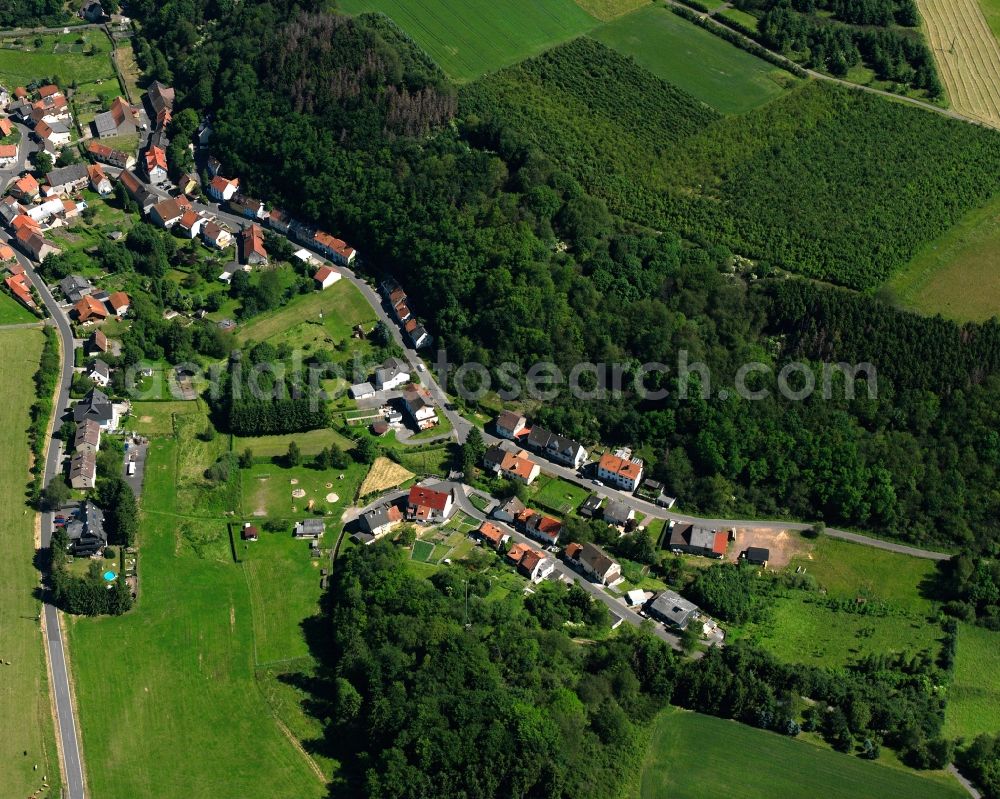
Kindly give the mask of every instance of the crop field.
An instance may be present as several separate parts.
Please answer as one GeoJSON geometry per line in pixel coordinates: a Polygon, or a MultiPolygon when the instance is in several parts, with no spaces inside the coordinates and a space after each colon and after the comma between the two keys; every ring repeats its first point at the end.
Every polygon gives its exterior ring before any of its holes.
{"type": "Polygon", "coordinates": [[[963,736],[970,739],[981,733],[997,733],[1000,716],[1000,633],[968,624],[960,624],[954,678],[948,692],[944,734],[949,737],[963,736]]]}
{"type": "Polygon", "coordinates": [[[919,774],[840,754],[804,741],[792,739],[731,721],[689,712],[668,710],[658,717],[642,771],[640,799],[715,799],[719,797],[739,797],[743,799],[783,799],[787,797],[821,797],[825,799],[877,799],[905,796],[909,799],[959,799],[966,795],[956,782],[944,776],[919,774]]]}
{"type": "Polygon", "coordinates": [[[982,11],[976,0],[917,0],[926,28],[930,47],[933,51],[952,106],[956,111],[993,127],[1000,127],[1000,43],[992,32],[982,11]]]}
{"type": "Polygon", "coordinates": [[[142,551],[141,594],[137,606],[126,616],[94,619],[74,619],[69,629],[84,751],[91,753],[88,778],[93,795],[110,799],[157,795],[161,799],[240,799],[247,796],[290,796],[319,799],[327,794],[323,780],[274,719],[274,707],[258,687],[253,665],[258,657],[301,656],[305,646],[293,637],[318,590],[306,547],[266,540],[252,553],[250,575],[228,555],[228,536],[219,534],[232,519],[211,511],[211,504],[197,509],[205,518],[191,518],[179,507],[176,487],[197,465],[174,438],[155,438],[150,446],[140,539],[142,551]],[[273,626],[258,610],[275,617],[273,626]]]}
{"type": "Polygon", "coordinates": [[[611,20],[642,7],[650,5],[651,0],[576,0],[577,4],[593,17],[603,21],[611,20]]]}
{"type": "Polygon", "coordinates": [[[41,776],[48,776],[54,795],[58,793],[59,773],[50,705],[45,657],[39,619],[41,604],[32,594],[38,583],[38,574],[33,563],[35,549],[33,540],[35,516],[25,505],[25,490],[29,481],[27,428],[29,424],[29,410],[33,397],[32,376],[41,354],[42,336],[38,330],[0,330],[0,367],[10,396],[0,412],[0,446],[5,454],[0,469],[0,533],[5,555],[0,561],[0,628],[3,632],[0,648],[0,717],[6,721],[0,744],[0,794],[13,797],[28,796],[42,787],[41,776]]]}
{"type": "Polygon", "coordinates": [[[359,495],[362,497],[398,486],[414,477],[413,473],[386,457],[378,457],[373,463],[360,488],[359,495]]]}
{"type": "MultiPolygon", "coordinates": [[[[572,0],[537,0],[527,3],[522,0],[343,0],[339,7],[347,13],[380,12],[392,18],[449,76],[458,81],[468,81],[526,58],[596,27],[600,23],[572,0]]],[[[610,10],[620,4],[605,1],[600,4],[610,10]]]]}
{"type": "Polygon", "coordinates": [[[763,104],[782,93],[789,86],[797,82],[790,74],[742,50],[660,6],[648,6],[592,31],[592,36],[612,48],[636,59],[638,63],[659,77],[681,88],[720,111],[729,114],[741,113],[763,104]]]}
{"type": "Polygon", "coordinates": [[[937,239],[923,247],[910,262],[886,284],[892,301],[905,309],[932,315],[938,313],[958,321],[984,321],[997,314],[1000,307],[1000,195],[984,206],[971,212],[937,239]]]}

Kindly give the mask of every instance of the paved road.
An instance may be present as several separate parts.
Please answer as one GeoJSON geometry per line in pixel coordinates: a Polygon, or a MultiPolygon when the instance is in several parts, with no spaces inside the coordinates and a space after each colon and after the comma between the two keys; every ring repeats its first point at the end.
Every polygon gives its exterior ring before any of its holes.
{"type": "MultiPolygon", "coordinates": [[[[65,644],[58,610],[46,601],[43,607],[47,632],[45,642],[52,673],[52,689],[55,700],[57,728],[64,771],[65,788],[68,799],[81,799],[85,798],[83,767],[65,651],[65,644]]],[[[31,261],[17,251],[17,257],[42,299],[62,339],[63,358],[59,389],[55,406],[56,422],[53,426],[53,434],[59,430],[58,420],[68,408],[70,383],[73,372],[73,338],[70,324],[46,284],[37,274],[31,261]]],[[[62,468],[62,442],[54,437],[48,442],[43,482],[45,486],[62,468]]],[[[46,549],[50,544],[53,525],[52,513],[41,513],[41,546],[46,549]]],[[[9,241],[9,236],[2,234],[4,240],[9,241]]]]}
{"type": "Polygon", "coordinates": [[[9,167],[0,168],[0,185],[6,188],[25,171],[28,157],[39,149],[38,144],[30,139],[30,129],[23,124],[15,123],[16,128],[20,131],[21,137],[17,162],[9,167]]]}

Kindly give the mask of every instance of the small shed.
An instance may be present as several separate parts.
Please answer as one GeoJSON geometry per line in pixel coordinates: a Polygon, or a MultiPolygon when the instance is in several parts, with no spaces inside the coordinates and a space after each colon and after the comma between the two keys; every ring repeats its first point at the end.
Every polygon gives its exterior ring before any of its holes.
{"type": "Polygon", "coordinates": [[[258,541],[258,528],[250,523],[244,523],[241,533],[241,539],[245,541],[258,541]]]}
{"type": "Polygon", "coordinates": [[[743,556],[747,563],[761,566],[766,568],[769,560],[769,549],[761,547],[749,547],[744,551],[743,556]]]}

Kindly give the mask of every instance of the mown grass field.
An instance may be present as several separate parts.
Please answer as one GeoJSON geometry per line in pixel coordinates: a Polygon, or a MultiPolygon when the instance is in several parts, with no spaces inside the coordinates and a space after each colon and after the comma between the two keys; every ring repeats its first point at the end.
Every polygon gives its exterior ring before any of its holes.
{"type": "MultiPolygon", "coordinates": [[[[572,0],[535,0],[529,4],[522,0],[343,0],[339,8],[348,13],[381,12],[392,18],[452,78],[458,81],[468,81],[528,57],[594,28],[600,23],[572,0]]],[[[603,6],[612,10],[619,4],[603,2],[603,6]]]]}
{"type": "Polygon", "coordinates": [[[650,4],[653,0],[576,0],[577,4],[593,17],[605,21],[613,19],[650,4]]]}
{"type": "Polygon", "coordinates": [[[39,321],[37,317],[33,314],[19,302],[5,292],[0,292],[0,325],[22,324],[39,321]]]}
{"type": "Polygon", "coordinates": [[[249,437],[234,437],[233,450],[238,453],[249,447],[255,457],[272,457],[286,455],[290,442],[295,441],[304,456],[313,456],[332,444],[346,450],[353,447],[353,442],[331,428],[321,428],[303,433],[249,437]]]}
{"type": "Polygon", "coordinates": [[[996,733],[1000,727],[1000,650],[1000,633],[968,624],[960,624],[954,678],[948,692],[948,704],[946,709],[944,734],[949,737],[963,736],[970,739],[981,733],[996,733]]]}
{"type": "Polygon", "coordinates": [[[681,88],[720,111],[729,114],[741,113],[761,105],[783,93],[787,88],[798,82],[791,75],[744,51],[662,7],[650,5],[598,28],[591,35],[610,47],[633,58],[652,73],[681,88]]]}
{"type": "Polygon", "coordinates": [[[639,797],[646,799],[717,799],[721,797],[739,797],[743,799],[782,799],[786,797],[821,797],[825,799],[881,799],[906,796],[910,799],[959,799],[966,796],[957,783],[945,777],[927,776],[870,762],[734,722],[694,713],[670,710],[659,715],[643,767],[639,797]]]}
{"type": "Polygon", "coordinates": [[[978,0],[978,4],[985,17],[994,37],[1000,40],[1000,0],[978,0]]]}
{"type": "Polygon", "coordinates": [[[545,508],[555,513],[565,515],[576,509],[590,494],[588,490],[575,484],[543,473],[539,475],[532,487],[531,501],[535,504],[545,508]]]}
{"type": "MultiPolygon", "coordinates": [[[[263,640],[267,655],[302,654],[303,648],[291,638],[299,628],[294,617],[305,612],[316,589],[295,568],[294,550],[269,552],[269,541],[254,555],[272,556],[273,563],[261,565],[260,580],[249,584],[243,568],[228,555],[227,517],[210,509],[227,503],[227,486],[215,497],[205,497],[196,517],[180,511],[178,487],[189,473],[210,464],[194,460],[210,454],[207,448],[189,454],[189,439],[155,438],[150,447],[141,526],[140,597],[136,607],[123,618],[75,619],[69,628],[84,750],[90,755],[88,777],[93,794],[110,799],[131,797],[239,799],[249,796],[323,797],[324,783],[278,725],[254,675],[255,647],[263,640]],[[280,636],[254,609],[256,605],[281,619],[280,636]]],[[[306,547],[301,547],[301,570],[311,578],[313,571],[306,547]]]]}
{"type": "Polygon", "coordinates": [[[42,787],[42,776],[48,776],[54,794],[58,793],[59,773],[49,695],[45,657],[39,619],[41,604],[33,595],[39,576],[34,566],[34,514],[25,506],[25,492],[29,479],[29,451],[27,433],[29,410],[33,397],[32,375],[37,367],[42,345],[42,333],[36,330],[0,330],[0,369],[9,395],[0,412],[0,447],[5,454],[0,465],[0,540],[3,544],[4,557],[0,561],[0,656],[0,719],[4,720],[4,733],[0,737],[0,795],[13,797],[28,796],[42,787]]]}
{"type": "Polygon", "coordinates": [[[890,297],[903,308],[927,314],[939,314],[960,321],[981,321],[998,314],[1000,310],[1000,195],[986,205],[967,214],[953,227],[936,239],[924,246],[908,264],[886,284],[890,297]]]}

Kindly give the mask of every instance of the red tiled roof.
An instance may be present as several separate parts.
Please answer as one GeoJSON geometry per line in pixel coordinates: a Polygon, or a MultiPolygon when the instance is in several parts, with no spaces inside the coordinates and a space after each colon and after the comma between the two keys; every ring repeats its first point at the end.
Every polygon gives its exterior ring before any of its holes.
{"type": "Polygon", "coordinates": [[[414,486],[410,489],[408,501],[410,506],[421,508],[427,508],[441,512],[443,512],[450,498],[450,494],[445,492],[436,491],[428,488],[418,486],[414,486]]]}
{"type": "Polygon", "coordinates": [[[147,150],[145,154],[145,160],[147,172],[150,172],[158,167],[165,170],[167,167],[166,153],[163,149],[154,145],[147,150]]]}
{"type": "Polygon", "coordinates": [[[258,224],[253,224],[241,232],[240,240],[241,256],[244,261],[248,261],[250,256],[255,254],[262,258],[267,259],[267,253],[264,247],[263,232],[262,228],[258,224]]]}
{"type": "Polygon", "coordinates": [[[529,573],[534,571],[540,561],[544,559],[545,557],[544,553],[538,551],[530,548],[529,551],[524,554],[520,561],[519,566],[529,573]]]}
{"type": "Polygon", "coordinates": [[[601,458],[599,462],[599,468],[617,474],[622,477],[636,482],[643,468],[638,464],[630,460],[624,459],[610,453],[605,453],[601,458]]]}
{"type": "Polygon", "coordinates": [[[573,542],[566,546],[564,553],[567,558],[576,559],[583,548],[579,543],[573,542]]]}
{"type": "Polygon", "coordinates": [[[715,533],[712,549],[714,553],[725,556],[728,544],[728,534],[724,531],[719,531],[715,533]]]}
{"type": "Polygon", "coordinates": [[[109,315],[103,303],[89,295],[85,295],[74,307],[80,321],[86,321],[93,317],[104,319],[109,315]]]}
{"type": "Polygon", "coordinates": [[[30,307],[34,307],[35,304],[31,296],[30,289],[25,275],[22,273],[9,276],[5,278],[5,282],[15,296],[30,307]]]}
{"type": "Polygon", "coordinates": [[[529,545],[522,543],[515,543],[507,553],[506,557],[511,561],[516,564],[520,563],[521,559],[529,552],[533,550],[529,545]]]}
{"type": "Polygon", "coordinates": [[[18,150],[17,145],[11,144],[6,145],[0,145],[0,158],[13,158],[17,156],[18,150]]]}
{"type": "MultiPolygon", "coordinates": [[[[0,261],[7,261],[15,258],[15,252],[9,245],[0,243],[0,261]]],[[[13,274],[24,274],[24,268],[18,264],[13,264],[10,268],[13,274]]]]}
{"type": "Polygon", "coordinates": [[[320,266],[314,274],[313,278],[318,282],[323,283],[330,275],[334,274],[334,270],[326,266],[320,266]]]}
{"type": "Polygon", "coordinates": [[[317,231],[314,235],[314,240],[321,245],[337,253],[343,257],[347,258],[354,253],[354,249],[342,240],[322,231],[317,231]]]}
{"type": "Polygon", "coordinates": [[[504,535],[503,531],[496,525],[488,521],[484,521],[479,528],[479,532],[482,537],[487,540],[495,546],[499,545],[504,535]]]}
{"type": "Polygon", "coordinates": [[[192,210],[187,210],[182,216],[178,224],[183,228],[190,230],[197,222],[199,218],[198,214],[192,210]]]}
{"type": "Polygon", "coordinates": [[[123,308],[127,308],[130,304],[130,298],[125,292],[117,291],[111,294],[108,299],[109,304],[117,313],[123,308]]]}
{"type": "Polygon", "coordinates": [[[22,229],[26,229],[30,231],[36,231],[40,229],[39,224],[33,219],[25,214],[20,214],[11,221],[11,226],[18,234],[22,229]]]}
{"type": "Polygon", "coordinates": [[[13,125],[8,118],[0,118],[0,131],[5,136],[9,135],[14,129],[13,125]]]}
{"type": "Polygon", "coordinates": [[[39,190],[39,185],[36,179],[30,174],[26,174],[16,181],[14,185],[16,190],[22,194],[31,195],[37,193],[39,190]]]}
{"type": "Polygon", "coordinates": [[[38,89],[39,96],[43,98],[51,96],[59,93],[59,87],[53,84],[49,84],[43,86],[38,89]]]}
{"type": "Polygon", "coordinates": [[[87,167],[88,176],[94,184],[100,184],[107,177],[102,168],[99,164],[92,164],[87,167]]]}

